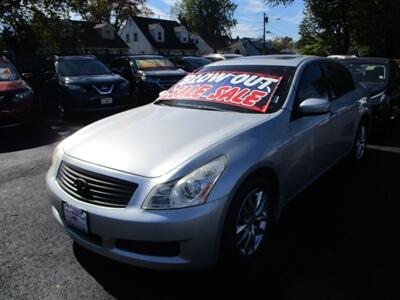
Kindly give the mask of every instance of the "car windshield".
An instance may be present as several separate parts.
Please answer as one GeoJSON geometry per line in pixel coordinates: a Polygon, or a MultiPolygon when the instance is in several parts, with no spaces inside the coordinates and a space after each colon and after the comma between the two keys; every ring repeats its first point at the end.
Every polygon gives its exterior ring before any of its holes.
{"type": "Polygon", "coordinates": [[[385,64],[380,62],[370,61],[343,61],[344,64],[350,69],[354,76],[356,80],[363,82],[370,83],[378,83],[384,84],[387,79],[387,68],[385,64]]]}
{"type": "Polygon", "coordinates": [[[295,71],[295,67],[277,66],[214,66],[210,65],[205,67],[198,72],[194,73],[188,75],[168,90],[161,93],[155,104],[207,110],[232,111],[247,113],[271,113],[281,108],[285,100],[295,71]]]}
{"type": "Polygon", "coordinates": [[[177,68],[172,62],[165,58],[159,58],[155,57],[157,58],[138,58],[134,59],[134,62],[138,70],[146,71],[153,70],[173,70],[177,69],[177,68]]]}
{"type": "Polygon", "coordinates": [[[19,77],[18,73],[14,67],[14,66],[8,63],[0,63],[0,82],[3,81],[13,81],[19,79],[19,77]]]}
{"type": "Polygon", "coordinates": [[[203,66],[211,63],[211,61],[207,59],[203,58],[182,58],[183,62],[184,61],[191,67],[195,70],[203,66]]]}
{"type": "Polygon", "coordinates": [[[77,76],[92,75],[96,75],[111,74],[111,71],[101,62],[97,60],[92,59],[88,60],[78,59],[80,60],[71,60],[59,61],[57,65],[58,71],[60,75],[65,76],[77,76]]]}

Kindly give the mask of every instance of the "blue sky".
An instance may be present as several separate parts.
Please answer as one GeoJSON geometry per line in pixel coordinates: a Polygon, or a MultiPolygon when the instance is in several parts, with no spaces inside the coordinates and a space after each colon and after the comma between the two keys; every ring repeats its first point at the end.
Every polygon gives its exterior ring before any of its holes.
{"type": "MultiPolygon", "coordinates": [[[[262,18],[263,12],[266,12],[270,19],[267,29],[272,33],[267,35],[267,38],[272,39],[278,36],[289,36],[295,39],[298,39],[298,27],[303,17],[303,0],[295,0],[294,4],[286,7],[283,6],[271,7],[264,4],[263,0],[235,0],[233,1],[239,5],[235,13],[235,17],[238,21],[238,25],[232,31],[232,37],[240,36],[241,37],[261,37],[263,27],[262,18]]],[[[152,9],[156,16],[160,16],[160,18],[171,17],[170,12],[170,7],[178,0],[147,0],[147,6],[152,9]]]]}

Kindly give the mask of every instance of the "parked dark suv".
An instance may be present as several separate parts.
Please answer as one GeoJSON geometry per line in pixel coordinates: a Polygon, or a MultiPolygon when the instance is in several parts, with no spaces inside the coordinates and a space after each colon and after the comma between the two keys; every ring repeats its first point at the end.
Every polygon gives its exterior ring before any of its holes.
{"type": "Polygon", "coordinates": [[[34,98],[34,94],[31,88],[21,77],[13,65],[6,59],[0,57],[0,128],[6,128],[18,126],[32,122],[36,119],[38,106],[37,106],[34,98]]]}
{"type": "Polygon", "coordinates": [[[168,89],[186,75],[186,71],[178,68],[169,60],[162,56],[152,55],[135,55],[115,58],[111,63],[111,67],[113,71],[118,73],[130,82],[138,104],[142,104],[149,103],[156,99],[161,91],[168,89]]]}
{"type": "Polygon", "coordinates": [[[109,68],[93,56],[52,56],[47,58],[44,64],[41,76],[41,95],[42,101],[50,107],[56,108],[61,116],[73,112],[87,112],[98,111],[121,110],[134,104],[130,95],[130,89],[129,82],[117,74],[113,74],[109,68]]]}
{"type": "Polygon", "coordinates": [[[372,106],[372,114],[375,119],[379,121],[384,122],[394,118],[399,114],[400,100],[400,73],[399,66],[393,60],[384,58],[360,57],[353,57],[351,58],[338,59],[339,61],[349,68],[353,74],[356,80],[360,82],[371,94],[372,106]]]}

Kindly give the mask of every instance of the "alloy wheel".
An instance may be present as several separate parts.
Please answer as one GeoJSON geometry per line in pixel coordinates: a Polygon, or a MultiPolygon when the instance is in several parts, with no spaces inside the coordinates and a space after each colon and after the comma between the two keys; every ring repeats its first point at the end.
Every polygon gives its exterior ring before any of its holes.
{"type": "Polygon", "coordinates": [[[257,189],[250,192],[246,197],[239,211],[236,223],[236,237],[235,237],[237,249],[242,256],[252,256],[260,246],[264,238],[267,225],[267,196],[266,192],[260,189],[257,189]]]}
{"type": "Polygon", "coordinates": [[[367,140],[367,130],[365,125],[361,125],[357,134],[356,145],[356,158],[357,160],[361,160],[364,156],[366,148],[367,140]]]}

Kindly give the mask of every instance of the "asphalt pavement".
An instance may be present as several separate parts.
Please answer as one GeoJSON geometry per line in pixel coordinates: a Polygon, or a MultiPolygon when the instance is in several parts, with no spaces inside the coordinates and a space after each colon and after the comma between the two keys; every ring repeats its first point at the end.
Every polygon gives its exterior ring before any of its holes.
{"type": "Polygon", "coordinates": [[[400,198],[400,122],[393,122],[389,128],[370,141],[367,161],[362,166],[354,167],[344,162],[340,163],[295,199],[285,210],[279,223],[274,227],[267,252],[262,262],[241,274],[210,270],[195,272],[173,272],[146,270],[117,263],[92,253],[74,244],[64,233],[61,227],[52,217],[45,189],[45,174],[50,165],[51,154],[58,141],[93,120],[61,122],[53,118],[47,118],[36,126],[5,133],[0,131],[0,299],[193,299],[221,297],[225,298],[266,299],[400,299],[398,257],[399,218],[397,209],[400,198]]]}

